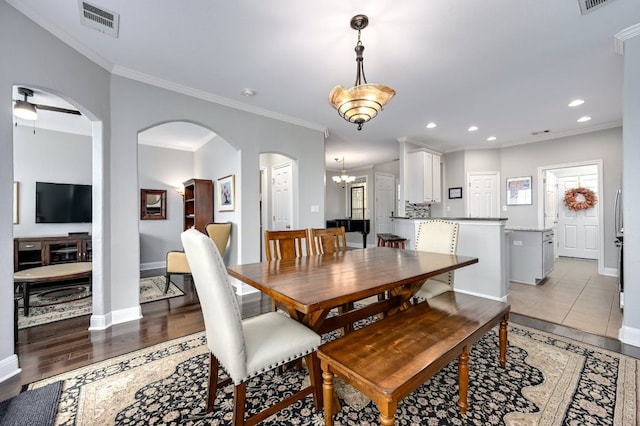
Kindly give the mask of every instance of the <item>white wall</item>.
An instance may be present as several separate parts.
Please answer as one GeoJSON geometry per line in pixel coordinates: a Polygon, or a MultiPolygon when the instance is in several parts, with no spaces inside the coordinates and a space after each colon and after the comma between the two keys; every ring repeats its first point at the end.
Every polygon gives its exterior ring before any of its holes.
{"type": "Polygon", "coordinates": [[[19,182],[19,224],[13,226],[14,237],[41,236],[64,236],[71,232],[91,232],[91,223],[69,223],[35,224],[35,182],[45,182],[79,184],[92,184],[92,141],[90,137],[42,129],[38,129],[34,132],[33,128],[24,126],[16,126],[13,133],[14,165],[14,179],[19,182]]]}

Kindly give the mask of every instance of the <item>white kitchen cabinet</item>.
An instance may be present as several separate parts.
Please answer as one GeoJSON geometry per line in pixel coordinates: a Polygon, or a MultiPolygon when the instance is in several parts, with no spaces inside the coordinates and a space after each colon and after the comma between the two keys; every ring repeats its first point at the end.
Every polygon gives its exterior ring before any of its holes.
{"type": "Polygon", "coordinates": [[[407,199],[412,203],[437,203],[441,202],[441,197],[440,156],[438,155],[423,151],[408,153],[406,165],[407,169],[406,189],[407,199]]]}
{"type": "Polygon", "coordinates": [[[554,232],[550,229],[539,230],[537,229],[511,229],[510,238],[510,248],[509,252],[510,262],[510,280],[516,282],[536,285],[545,278],[553,269],[554,258],[553,241],[554,232]]]}

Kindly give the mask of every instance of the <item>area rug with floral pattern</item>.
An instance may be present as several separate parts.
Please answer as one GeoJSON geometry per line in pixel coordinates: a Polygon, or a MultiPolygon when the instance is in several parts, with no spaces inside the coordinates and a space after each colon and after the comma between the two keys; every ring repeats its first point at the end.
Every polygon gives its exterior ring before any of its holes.
{"type": "MultiPolygon", "coordinates": [[[[41,288],[32,292],[29,304],[29,316],[24,316],[22,304],[24,299],[19,300],[18,321],[18,328],[22,329],[53,322],[90,314],[92,313],[91,286],[86,282],[79,282],[74,284],[49,288],[41,288]]],[[[175,284],[171,283],[168,292],[164,294],[165,282],[165,276],[158,276],[140,279],[140,304],[185,295],[175,284]]]]}
{"type": "MultiPolygon", "coordinates": [[[[586,425],[635,425],[637,420],[638,399],[638,360],[570,339],[511,323],[508,336],[507,369],[500,368],[497,361],[498,344],[497,329],[492,330],[471,348],[469,383],[469,409],[466,415],[461,415],[457,406],[457,360],[451,363],[399,403],[396,419],[397,425],[586,425]]],[[[205,403],[208,368],[208,355],[204,333],[196,333],[30,384],[30,390],[62,379],[63,385],[56,421],[59,425],[91,424],[110,425],[231,425],[233,386],[218,390],[215,413],[205,416],[205,403]]],[[[291,369],[281,374],[268,372],[251,380],[247,386],[247,412],[254,412],[301,387],[308,378],[303,370],[291,369]]],[[[334,418],[336,425],[373,425],[379,423],[379,413],[374,403],[349,386],[337,383],[336,388],[343,407],[334,418]]],[[[324,425],[323,414],[315,410],[310,396],[264,421],[269,425],[324,425]]]]}

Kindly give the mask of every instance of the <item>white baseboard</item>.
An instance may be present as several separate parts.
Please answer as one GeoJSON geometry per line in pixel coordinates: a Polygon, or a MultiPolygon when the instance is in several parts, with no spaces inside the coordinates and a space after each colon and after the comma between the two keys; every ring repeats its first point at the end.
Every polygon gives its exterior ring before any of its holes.
{"type": "Polygon", "coordinates": [[[89,330],[104,330],[112,325],[111,313],[104,315],[92,315],[90,319],[90,325],[89,330]]]}
{"type": "Polygon", "coordinates": [[[143,271],[157,269],[162,269],[166,268],[166,261],[161,261],[157,262],[152,262],[141,264],[140,265],[140,270],[143,271]]]}
{"type": "Polygon", "coordinates": [[[499,297],[491,296],[486,294],[468,291],[455,288],[454,287],[454,291],[457,292],[474,296],[488,299],[506,303],[508,302],[508,295],[503,297],[499,297]]]}
{"type": "Polygon", "coordinates": [[[112,312],[112,325],[123,323],[130,321],[137,320],[143,317],[140,304],[138,306],[126,309],[115,311],[112,312]]]}
{"type": "Polygon", "coordinates": [[[5,381],[21,372],[21,368],[19,368],[18,355],[14,354],[0,361],[0,383],[5,381]]]}
{"type": "Polygon", "coordinates": [[[624,343],[633,346],[640,347],[640,329],[629,327],[623,325],[619,331],[619,340],[624,343]]]}
{"type": "Polygon", "coordinates": [[[618,277],[619,275],[619,273],[618,268],[604,268],[603,273],[603,275],[607,276],[618,277]]]}
{"type": "Polygon", "coordinates": [[[121,310],[111,312],[104,315],[92,315],[91,317],[89,330],[103,330],[112,326],[113,325],[135,320],[142,318],[141,308],[139,304],[138,306],[121,310]]]}

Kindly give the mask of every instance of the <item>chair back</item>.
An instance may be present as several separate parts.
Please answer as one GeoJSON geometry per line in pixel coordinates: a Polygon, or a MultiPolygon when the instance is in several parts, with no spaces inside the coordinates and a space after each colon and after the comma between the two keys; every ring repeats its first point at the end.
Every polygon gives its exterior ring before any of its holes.
{"type": "Polygon", "coordinates": [[[265,252],[267,261],[275,260],[290,259],[298,257],[302,257],[311,254],[309,241],[306,229],[301,230],[265,231],[265,252]]]}
{"type": "Polygon", "coordinates": [[[182,232],[181,237],[199,299],[203,314],[208,348],[220,362],[236,384],[242,381],[247,374],[245,343],[241,316],[234,290],[219,252],[212,240],[200,232],[192,228],[182,232]]]}
{"type": "Polygon", "coordinates": [[[313,254],[329,254],[346,251],[346,235],[344,227],[336,227],[332,228],[324,228],[320,229],[314,228],[310,228],[309,231],[310,243],[313,254]]]}
{"type": "MultiPolygon", "coordinates": [[[[454,222],[436,219],[434,220],[424,221],[420,223],[416,239],[416,250],[448,254],[456,254],[459,224],[454,222]]],[[[437,281],[444,282],[453,288],[454,276],[454,272],[450,271],[436,276],[430,279],[437,281]]]]}
{"type": "Polygon", "coordinates": [[[208,236],[212,239],[216,246],[221,256],[224,257],[225,252],[228,245],[231,229],[232,225],[230,221],[225,223],[210,223],[205,226],[205,231],[208,236]]]}

